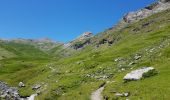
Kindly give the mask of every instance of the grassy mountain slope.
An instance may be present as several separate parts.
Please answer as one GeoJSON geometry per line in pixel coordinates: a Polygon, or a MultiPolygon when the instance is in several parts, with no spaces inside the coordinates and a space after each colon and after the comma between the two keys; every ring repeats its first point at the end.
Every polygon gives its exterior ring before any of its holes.
{"type": "MultiPolygon", "coordinates": [[[[59,99],[68,99],[76,97],[80,98],[85,96],[89,97],[90,93],[98,88],[103,81],[104,80],[98,80],[95,78],[101,75],[110,77],[104,81],[116,81],[116,83],[110,83],[106,85],[106,88],[103,94],[104,96],[109,97],[110,100],[118,98],[114,96],[114,91],[121,92],[130,92],[131,94],[130,99],[134,100],[138,99],[147,100],[168,100],[169,96],[169,84],[168,86],[169,80],[169,50],[170,50],[169,45],[170,39],[169,35],[170,29],[170,18],[169,20],[170,13],[170,9],[161,13],[152,16],[135,23],[129,25],[125,28],[119,31],[113,33],[105,34],[111,37],[111,36],[116,38],[119,37],[121,38],[110,47],[107,43],[100,46],[100,48],[92,49],[94,47],[88,47],[83,51],[83,53],[78,56],[72,58],[64,59],[61,63],[62,66],[68,66],[67,69],[68,71],[70,68],[70,73],[81,73],[80,76],[90,76],[92,80],[86,80],[85,78],[85,82],[80,79],[81,84],[78,88],[69,92],[65,92],[67,93],[59,99]],[[126,83],[128,84],[123,83],[123,76],[131,70],[146,66],[153,66],[158,70],[159,74],[156,76],[146,79],[140,81],[132,82],[126,83]],[[139,54],[143,57],[138,60],[134,60],[135,54],[139,54]],[[122,58],[125,60],[118,62],[113,61],[118,58],[122,58]],[[128,65],[132,62],[137,63],[133,65],[128,65]],[[123,68],[127,70],[124,71],[120,70],[123,68]],[[139,29],[137,32],[133,30],[139,29]]],[[[124,97],[119,99],[125,99],[124,97]]]]}
{"type": "MultiPolygon", "coordinates": [[[[25,57],[44,57],[48,55],[44,52],[38,49],[31,45],[22,43],[9,42],[3,41],[5,42],[0,42],[0,47],[4,49],[8,52],[10,52],[16,55],[22,57],[20,56],[25,57]]],[[[1,54],[3,54],[2,52],[1,54]]]]}

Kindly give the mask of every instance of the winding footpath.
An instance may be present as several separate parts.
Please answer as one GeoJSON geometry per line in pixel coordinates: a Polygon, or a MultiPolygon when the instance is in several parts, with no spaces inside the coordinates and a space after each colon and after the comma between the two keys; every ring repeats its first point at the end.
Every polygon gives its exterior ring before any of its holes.
{"type": "Polygon", "coordinates": [[[99,89],[92,93],[91,98],[91,100],[102,100],[102,95],[101,94],[104,89],[104,85],[103,87],[100,87],[99,89]]]}
{"type": "Polygon", "coordinates": [[[37,95],[38,94],[34,94],[29,97],[28,98],[27,100],[34,100],[37,95]]]}

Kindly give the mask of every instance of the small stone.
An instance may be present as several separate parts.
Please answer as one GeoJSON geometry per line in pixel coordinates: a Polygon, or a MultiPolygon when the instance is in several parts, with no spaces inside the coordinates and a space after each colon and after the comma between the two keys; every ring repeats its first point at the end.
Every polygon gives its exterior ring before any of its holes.
{"type": "Polygon", "coordinates": [[[138,59],[142,58],[142,56],[138,54],[137,53],[134,57],[135,60],[140,60],[138,59]]]}
{"type": "Polygon", "coordinates": [[[41,88],[41,85],[39,84],[36,85],[32,87],[33,90],[37,90],[37,89],[41,88]]]}
{"type": "Polygon", "coordinates": [[[121,96],[122,98],[123,94],[121,93],[117,93],[114,95],[119,96],[121,96]]]}
{"type": "Polygon", "coordinates": [[[21,87],[25,87],[25,84],[23,82],[19,82],[18,86],[21,88],[21,87]]]}
{"type": "Polygon", "coordinates": [[[137,64],[135,62],[131,62],[130,61],[129,66],[132,65],[137,64]]]}
{"type": "Polygon", "coordinates": [[[129,93],[123,93],[125,97],[128,97],[129,95],[129,93]]]}
{"type": "Polygon", "coordinates": [[[123,93],[117,93],[114,95],[121,97],[127,97],[131,94],[127,92],[123,93]]]}

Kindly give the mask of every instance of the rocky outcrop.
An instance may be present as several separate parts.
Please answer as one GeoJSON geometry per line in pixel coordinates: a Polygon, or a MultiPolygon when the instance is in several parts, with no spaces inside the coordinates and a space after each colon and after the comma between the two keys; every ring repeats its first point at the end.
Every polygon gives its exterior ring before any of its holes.
{"type": "Polygon", "coordinates": [[[11,99],[12,98],[15,100],[21,99],[19,95],[18,90],[16,87],[9,87],[5,82],[1,82],[0,80],[0,90],[1,94],[0,95],[0,99],[3,98],[7,100],[11,99]]]}
{"type": "Polygon", "coordinates": [[[159,0],[159,1],[164,3],[169,2],[170,2],[170,0],[159,0]]]}
{"type": "Polygon", "coordinates": [[[77,40],[81,41],[85,39],[89,38],[93,36],[93,33],[91,32],[84,32],[82,35],[77,38],[77,40]]]}
{"type": "Polygon", "coordinates": [[[127,23],[131,23],[145,18],[154,14],[160,12],[169,8],[170,8],[170,1],[169,3],[170,0],[160,0],[160,2],[158,2],[154,3],[149,6],[135,12],[130,12],[126,14],[123,18],[123,21],[127,23]]]}
{"type": "MultiPolygon", "coordinates": [[[[5,100],[3,99],[8,100],[34,100],[34,98],[39,94],[33,94],[29,97],[22,98],[19,94],[18,91],[19,90],[15,87],[10,87],[7,83],[0,81],[0,100],[2,99],[5,100]]],[[[19,86],[25,86],[23,82],[21,82],[20,81],[19,86]]]]}
{"type": "Polygon", "coordinates": [[[93,33],[91,32],[84,32],[84,33],[73,41],[72,40],[69,44],[70,47],[77,50],[78,49],[82,48],[86,45],[90,44],[91,43],[90,38],[93,37],[93,33]]]}

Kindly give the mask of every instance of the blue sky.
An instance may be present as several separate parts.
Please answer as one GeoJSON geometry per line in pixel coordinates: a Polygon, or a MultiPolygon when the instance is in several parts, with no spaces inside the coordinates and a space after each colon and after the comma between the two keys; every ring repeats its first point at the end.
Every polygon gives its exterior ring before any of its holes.
{"type": "Polygon", "coordinates": [[[142,8],[149,4],[157,0],[0,0],[0,38],[39,38],[48,37],[56,41],[68,42],[69,41],[75,38],[81,34],[86,31],[90,31],[96,34],[97,33],[102,31],[113,26],[115,24],[121,19],[124,14],[130,11],[134,11],[138,9],[142,8]]]}

